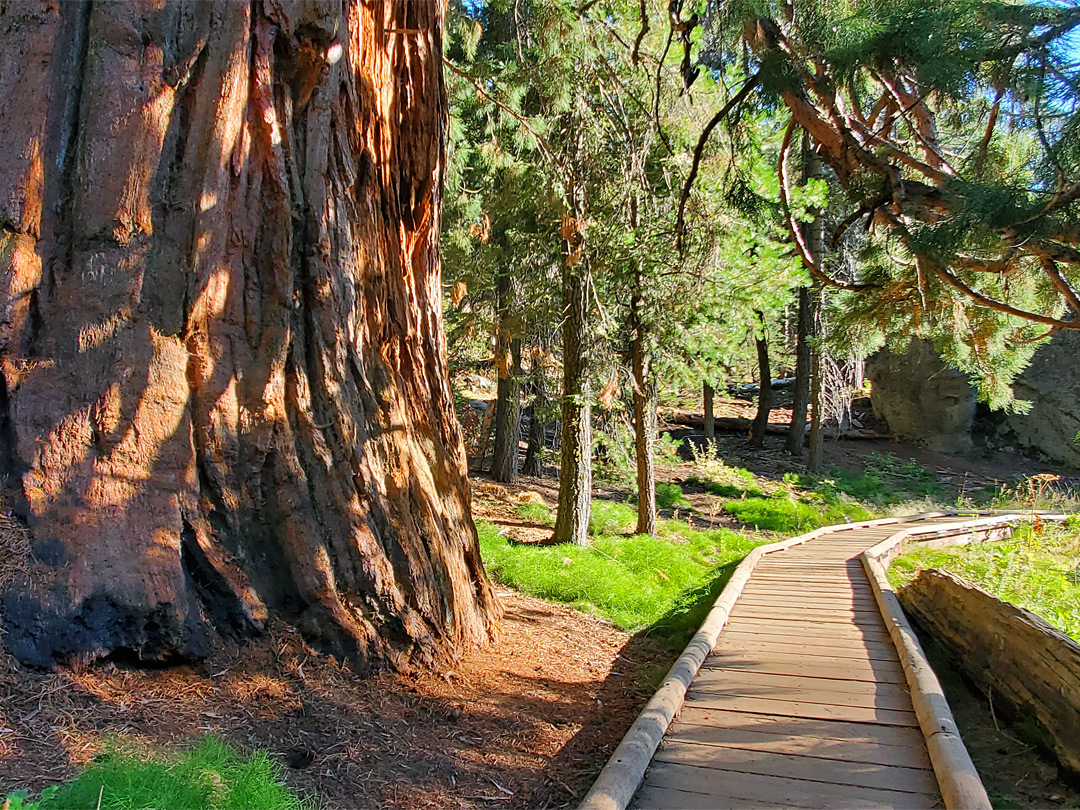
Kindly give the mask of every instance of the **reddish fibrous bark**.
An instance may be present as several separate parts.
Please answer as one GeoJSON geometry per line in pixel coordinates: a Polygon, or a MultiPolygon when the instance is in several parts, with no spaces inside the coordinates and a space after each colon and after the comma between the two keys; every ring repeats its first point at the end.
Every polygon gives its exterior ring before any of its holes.
{"type": "Polygon", "coordinates": [[[481,563],[469,506],[466,461],[449,390],[440,307],[439,235],[446,107],[441,67],[443,4],[387,0],[326,4],[303,0],[253,2],[57,3],[46,0],[0,7],[0,141],[6,145],[0,168],[0,468],[5,506],[26,521],[34,547],[26,581],[10,583],[2,596],[7,645],[23,662],[38,665],[117,654],[157,662],[207,653],[211,627],[240,636],[260,631],[270,614],[282,615],[325,651],[371,665],[435,665],[490,637],[499,608],[481,563]]]}

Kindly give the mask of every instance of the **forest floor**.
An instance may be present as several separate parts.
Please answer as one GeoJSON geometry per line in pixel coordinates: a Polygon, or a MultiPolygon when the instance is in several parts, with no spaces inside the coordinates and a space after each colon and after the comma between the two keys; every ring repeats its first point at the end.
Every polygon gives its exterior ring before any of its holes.
{"type": "Polygon", "coordinates": [[[661,642],[624,633],[609,623],[557,605],[499,589],[504,613],[497,642],[468,654],[452,671],[408,676],[385,674],[364,678],[311,651],[290,627],[276,626],[265,640],[239,648],[223,645],[212,660],[195,665],[136,671],[107,665],[80,672],[33,673],[5,659],[0,667],[0,789],[5,792],[22,788],[34,793],[72,775],[111,744],[150,750],[190,744],[206,733],[245,749],[262,748],[287,766],[286,781],[302,794],[316,795],[319,807],[471,808],[476,807],[542,808],[575,805],[657,685],[677,652],[661,642]]]}
{"type": "MultiPolygon", "coordinates": [[[[112,745],[156,750],[189,746],[206,733],[245,749],[262,748],[285,766],[287,784],[324,807],[556,808],[576,805],[678,653],[665,641],[624,632],[611,623],[497,585],[504,610],[497,642],[469,653],[449,672],[359,677],[333,660],[312,652],[293,629],[277,623],[264,638],[241,647],[222,642],[211,659],[198,665],[137,670],[108,663],[79,671],[31,672],[0,655],[0,790],[30,789],[31,793],[74,775],[84,763],[112,745]]],[[[1037,472],[1027,460],[974,462],[931,454],[888,441],[827,442],[825,464],[859,472],[871,453],[893,452],[901,460],[913,458],[946,482],[946,497],[1020,473],[1037,472]]],[[[527,479],[505,488],[477,475],[473,482],[476,517],[507,528],[523,541],[548,537],[551,527],[521,517],[521,503],[556,503],[556,481],[550,477],[527,479]]],[[[775,480],[795,467],[780,451],[781,436],[769,436],[764,452],[748,450],[743,435],[720,433],[717,446],[725,462],[775,480]]],[[[737,527],[737,522],[691,485],[685,490],[701,527],[737,527]]],[[[1072,805],[1076,798],[1048,774],[1033,774],[1031,796],[1072,805]]],[[[993,770],[1019,756],[1003,742],[985,746],[979,767],[993,770]]],[[[685,461],[661,469],[661,479],[680,484],[692,475],[693,465],[685,461]]],[[[598,495],[625,503],[628,492],[614,485],[598,487],[598,495]]]]}
{"type": "MultiPolygon", "coordinates": [[[[504,611],[498,639],[488,647],[469,652],[450,672],[361,677],[307,647],[293,628],[278,624],[261,640],[241,646],[221,642],[212,658],[198,665],[139,670],[106,664],[77,671],[38,672],[19,667],[9,656],[0,657],[0,795],[22,788],[34,793],[72,776],[97,754],[112,746],[157,750],[189,745],[206,733],[245,749],[262,748],[286,766],[286,781],[302,795],[314,795],[320,807],[470,808],[475,807],[542,808],[576,805],[678,653],[662,641],[624,632],[609,622],[497,586],[504,611]]],[[[508,508],[522,492],[537,498],[535,483],[549,496],[550,482],[539,478],[508,489],[477,479],[475,505],[477,519],[514,521],[525,531],[529,525],[508,508]]]]}

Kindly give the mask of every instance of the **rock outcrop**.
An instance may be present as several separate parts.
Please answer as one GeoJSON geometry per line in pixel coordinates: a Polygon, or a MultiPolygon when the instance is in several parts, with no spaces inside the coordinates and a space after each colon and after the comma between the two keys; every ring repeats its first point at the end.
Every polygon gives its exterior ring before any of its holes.
{"type": "Polygon", "coordinates": [[[1030,366],[1018,377],[1013,387],[1016,399],[1031,402],[1031,408],[1027,414],[1011,413],[1006,415],[1004,421],[1016,446],[1036,450],[1054,462],[1080,469],[1080,444],[1076,441],[1080,430],[1080,332],[1061,332],[1037,351],[1030,366]]]}
{"type": "Polygon", "coordinates": [[[902,438],[942,453],[965,453],[972,449],[971,431],[975,412],[976,397],[967,375],[948,367],[940,358],[928,340],[912,340],[905,353],[897,354],[882,349],[866,361],[866,375],[872,384],[871,400],[875,415],[886,423],[891,431],[902,438]]]}

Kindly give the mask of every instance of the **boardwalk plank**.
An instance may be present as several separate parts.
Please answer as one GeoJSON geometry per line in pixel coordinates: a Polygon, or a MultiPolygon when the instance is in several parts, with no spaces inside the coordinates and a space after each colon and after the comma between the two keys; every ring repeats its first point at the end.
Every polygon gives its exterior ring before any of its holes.
{"type": "Polygon", "coordinates": [[[741,598],[736,604],[736,609],[742,608],[755,609],[768,608],[774,611],[773,615],[799,614],[804,611],[811,612],[850,611],[864,613],[874,616],[881,616],[875,603],[849,597],[807,597],[801,599],[791,595],[754,593],[746,596],[745,601],[741,598]]]}
{"type": "Polygon", "coordinates": [[[914,711],[839,705],[801,700],[742,695],[716,694],[694,692],[687,698],[687,704],[700,708],[724,709],[790,717],[802,717],[849,722],[864,722],[918,728],[918,723],[914,711]]]}
{"type": "Polygon", "coordinates": [[[730,634],[754,634],[784,636],[790,636],[816,642],[823,639],[866,641],[874,641],[882,644],[891,645],[888,634],[884,629],[878,629],[846,625],[839,622],[790,620],[786,621],[771,621],[745,618],[742,622],[731,621],[730,634]]]}
{"type": "MultiPolygon", "coordinates": [[[[756,752],[765,752],[812,756],[825,759],[930,770],[929,756],[920,748],[921,738],[913,745],[907,742],[889,745],[870,739],[841,739],[811,736],[805,733],[792,734],[772,731],[762,725],[741,727],[707,725],[679,722],[672,727],[665,739],[675,742],[683,742],[727,748],[738,748],[756,752]]],[[[823,773],[831,766],[823,762],[820,766],[823,773]]]]}
{"type": "Polygon", "coordinates": [[[741,634],[734,631],[726,631],[721,636],[716,651],[726,651],[734,649],[750,652],[767,652],[774,651],[784,654],[794,654],[838,660],[851,658],[890,661],[899,662],[895,649],[890,645],[846,644],[836,645],[825,643],[826,639],[810,641],[789,636],[769,636],[758,634],[741,634]]]}
{"type": "Polygon", "coordinates": [[[879,612],[840,607],[832,608],[817,608],[801,605],[791,605],[784,609],[748,604],[744,604],[740,599],[731,614],[732,617],[739,616],[777,621],[831,620],[849,623],[859,626],[870,626],[883,628],[884,624],[879,612]]]}
{"type": "Polygon", "coordinates": [[[683,710],[676,722],[679,729],[685,726],[709,726],[719,730],[728,729],[735,733],[751,730],[760,730],[772,734],[823,740],[834,740],[842,742],[872,743],[880,747],[892,746],[918,750],[925,755],[922,733],[916,728],[860,722],[849,722],[817,718],[791,717],[689,706],[683,710]]]}
{"type": "MultiPolygon", "coordinates": [[[[632,807],[642,810],[656,810],[660,808],[678,808],[678,810],[717,810],[725,805],[717,803],[717,798],[711,795],[674,789],[650,787],[647,783],[636,794],[632,807]]],[[[756,810],[760,808],[771,810],[788,807],[789,805],[738,799],[738,810],[756,810]]]]}
{"type": "Polygon", "coordinates": [[[767,676],[745,678],[745,673],[719,671],[713,670],[694,680],[689,694],[694,701],[721,696],[760,698],[843,707],[890,710],[906,712],[912,712],[910,694],[896,685],[879,684],[881,691],[864,692],[844,691],[828,685],[819,685],[820,679],[798,683],[799,679],[786,676],[771,676],[787,680],[786,684],[776,682],[767,676]]]}
{"type": "Polygon", "coordinates": [[[907,685],[849,679],[842,677],[822,677],[810,678],[798,675],[767,673],[726,668],[703,668],[694,682],[695,686],[709,686],[714,688],[722,686],[753,685],[811,692],[835,692],[862,695],[875,695],[893,698],[910,708],[910,694],[907,685]]]}
{"type": "Polygon", "coordinates": [[[905,792],[834,785],[797,779],[732,772],[719,773],[705,768],[667,763],[658,763],[651,767],[646,779],[646,786],[654,788],[671,788],[688,792],[708,793],[724,797],[713,804],[713,808],[742,807],[751,801],[788,807],[817,808],[827,807],[842,810],[853,808],[902,808],[910,810],[920,807],[930,808],[935,806],[938,797],[905,792]]]}
{"type": "Polygon", "coordinates": [[[885,789],[910,793],[933,794],[938,788],[932,772],[922,769],[880,765],[861,761],[826,759],[815,756],[745,750],[740,748],[702,745],[683,741],[673,745],[665,742],[656,753],[653,761],[695,766],[718,771],[731,771],[856,787],[885,789]]]}
{"type": "Polygon", "coordinates": [[[901,665],[892,661],[874,661],[866,659],[849,659],[841,661],[821,657],[779,653],[772,651],[767,654],[756,654],[746,651],[714,652],[703,664],[703,670],[714,669],[728,669],[805,677],[832,678],[837,677],[874,682],[905,684],[906,680],[901,665]]]}
{"type": "Polygon", "coordinates": [[[682,711],[667,733],[633,806],[643,808],[792,807],[940,807],[940,797],[903,672],[858,555],[900,529],[897,523],[826,536],[761,558],[733,608],[726,627],[688,690],[682,711]]]}

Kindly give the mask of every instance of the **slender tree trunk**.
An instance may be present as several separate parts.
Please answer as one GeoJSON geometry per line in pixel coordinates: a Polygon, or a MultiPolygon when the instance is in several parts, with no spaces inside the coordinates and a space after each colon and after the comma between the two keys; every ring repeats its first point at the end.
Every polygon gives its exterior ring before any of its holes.
{"type": "Polygon", "coordinates": [[[544,373],[541,361],[541,352],[538,347],[534,354],[530,385],[532,396],[532,400],[529,406],[529,428],[527,448],[522,469],[523,474],[529,476],[539,476],[541,472],[540,455],[545,445],[548,423],[546,419],[548,405],[544,373]]]}
{"type": "Polygon", "coordinates": [[[562,271],[563,324],[562,329],[563,356],[562,431],[558,508],[553,538],[558,543],[588,544],[588,528],[591,511],[592,453],[591,393],[589,389],[588,364],[590,351],[588,327],[588,276],[580,260],[581,252],[580,234],[575,233],[568,239],[570,253],[562,271]]]}
{"type": "Polygon", "coordinates": [[[442,72],[443,4],[397,0],[336,4],[216,1],[200,3],[8,3],[0,6],[0,123],[5,152],[0,167],[0,459],[4,501],[28,527],[33,549],[24,577],[7,585],[2,596],[6,645],[21,661],[39,666],[118,653],[149,662],[207,655],[211,628],[239,636],[258,632],[272,613],[280,614],[323,650],[374,666],[442,663],[491,635],[499,608],[481,563],[469,503],[465,455],[451,399],[440,310],[439,238],[446,110],[442,72]]]}
{"type": "Polygon", "coordinates": [[[793,456],[799,457],[803,456],[808,404],[810,399],[811,381],[811,345],[813,293],[808,286],[799,289],[798,304],[795,380],[793,390],[792,418],[784,449],[793,456]]]}
{"type": "Polygon", "coordinates": [[[511,280],[508,274],[501,272],[497,284],[498,305],[500,314],[497,338],[496,361],[498,375],[494,442],[491,475],[493,480],[506,483],[513,482],[517,475],[520,438],[521,358],[521,338],[513,334],[510,326],[515,302],[511,280]]]}
{"type": "Polygon", "coordinates": [[[704,438],[707,444],[715,442],[714,389],[708,382],[703,382],[703,388],[704,430],[704,438]]]}
{"type": "MultiPolygon", "coordinates": [[[[812,343],[817,337],[814,328],[817,320],[816,309],[817,284],[799,289],[798,308],[795,385],[793,395],[792,420],[785,446],[786,451],[796,457],[803,456],[807,409],[810,398],[812,369],[812,343]]],[[[825,253],[823,218],[819,215],[811,222],[800,225],[813,255],[821,261],[825,253]]],[[[802,182],[822,176],[820,162],[810,147],[809,138],[804,135],[802,146],[802,182]]]]}
{"type": "Polygon", "coordinates": [[[630,326],[632,335],[631,352],[631,362],[633,381],[633,408],[636,466],[636,479],[638,496],[636,533],[640,534],[655,535],[657,527],[657,513],[655,483],[654,447],[657,430],[656,405],[656,386],[646,345],[646,326],[642,317],[642,299],[639,276],[631,299],[630,314],[630,326]]]}
{"type": "MultiPolygon", "coordinates": [[[[823,465],[823,440],[824,436],[822,428],[823,404],[823,368],[820,346],[816,343],[812,346],[811,385],[811,402],[812,416],[808,443],[807,470],[811,472],[819,472],[823,465]]],[[[821,301],[822,293],[820,289],[815,289],[812,299],[812,325],[815,336],[821,333],[821,301]]]]}
{"type": "Polygon", "coordinates": [[[760,448],[764,446],[764,440],[769,421],[773,399],[771,370],[765,320],[762,312],[757,311],[756,315],[759,321],[761,329],[761,337],[755,338],[757,353],[760,380],[758,402],[756,415],[751,427],[750,442],[751,446],[760,448]]]}

